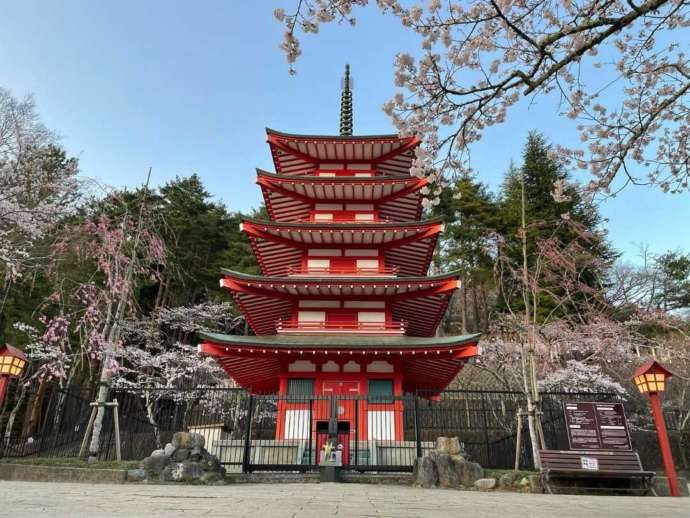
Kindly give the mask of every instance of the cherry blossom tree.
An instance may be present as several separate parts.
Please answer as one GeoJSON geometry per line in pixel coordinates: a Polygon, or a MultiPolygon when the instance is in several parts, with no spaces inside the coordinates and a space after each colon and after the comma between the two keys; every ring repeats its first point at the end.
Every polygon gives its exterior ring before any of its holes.
{"type": "Polygon", "coordinates": [[[77,168],[77,159],[67,158],[64,152],[57,144],[57,138],[40,122],[33,98],[28,97],[22,100],[15,99],[7,90],[0,88],[0,281],[6,287],[19,278],[42,254],[34,248],[73,206],[78,195],[77,168]]]}
{"type": "MultiPolygon", "coordinates": [[[[629,183],[658,185],[662,190],[675,192],[687,189],[689,172],[690,100],[690,65],[683,41],[689,40],[690,6],[686,0],[601,1],[589,0],[504,0],[404,2],[396,0],[376,0],[378,10],[395,18],[418,37],[421,45],[418,55],[399,53],[395,60],[395,85],[401,90],[383,107],[403,135],[416,134],[423,138],[423,146],[418,149],[413,171],[437,181],[443,172],[466,171],[469,166],[469,148],[492,126],[506,122],[519,101],[534,102],[547,96],[558,102],[560,114],[573,120],[582,145],[559,148],[562,159],[591,173],[589,190],[608,192],[629,183]]],[[[296,0],[290,9],[277,9],[274,16],[286,26],[282,46],[293,73],[293,66],[301,53],[300,34],[317,34],[321,25],[334,22],[356,24],[355,10],[369,5],[369,0],[296,0]]]]}

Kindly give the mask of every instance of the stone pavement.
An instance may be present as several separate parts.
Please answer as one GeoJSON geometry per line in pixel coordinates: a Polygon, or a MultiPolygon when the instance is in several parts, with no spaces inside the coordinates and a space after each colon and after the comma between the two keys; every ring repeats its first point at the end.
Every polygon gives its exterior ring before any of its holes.
{"type": "Polygon", "coordinates": [[[690,498],[664,498],[642,497],[546,495],[493,492],[489,493],[449,490],[431,490],[400,486],[353,484],[242,484],[216,487],[201,486],[99,485],[0,481],[0,517],[7,517],[140,517],[256,517],[265,518],[334,516],[345,517],[425,517],[520,518],[573,518],[690,517],[690,498]]]}

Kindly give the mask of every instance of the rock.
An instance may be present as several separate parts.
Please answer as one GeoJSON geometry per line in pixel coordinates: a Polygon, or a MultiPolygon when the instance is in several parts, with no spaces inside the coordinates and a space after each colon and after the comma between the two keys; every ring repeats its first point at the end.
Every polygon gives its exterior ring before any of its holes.
{"type": "Polygon", "coordinates": [[[502,489],[512,489],[513,485],[519,478],[519,474],[514,472],[510,472],[502,475],[499,479],[499,487],[502,489]]]}
{"type": "Polygon", "coordinates": [[[439,486],[443,488],[459,488],[461,484],[460,474],[458,469],[458,465],[450,454],[437,453],[435,459],[438,477],[439,486]]]}
{"type": "Polygon", "coordinates": [[[205,440],[204,436],[198,433],[190,433],[190,448],[194,450],[200,450],[204,449],[205,445],[205,440]]]}
{"type": "Polygon", "coordinates": [[[497,482],[495,478],[482,478],[474,481],[474,487],[482,491],[486,491],[494,489],[496,486],[497,482]]]}
{"type": "Polygon", "coordinates": [[[179,448],[175,450],[176,451],[172,454],[171,458],[173,461],[180,462],[185,461],[189,458],[191,454],[191,450],[187,448],[179,448]]]}
{"type": "Polygon", "coordinates": [[[439,479],[436,464],[431,456],[427,455],[416,459],[414,468],[415,480],[416,485],[427,488],[435,487],[437,484],[439,479]]]}
{"type": "Polygon", "coordinates": [[[154,451],[152,455],[143,460],[139,470],[130,470],[127,474],[127,480],[165,482],[198,482],[212,484],[224,484],[225,469],[220,465],[220,460],[204,448],[205,440],[203,436],[196,433],[178,432],[173,435],[172,441],[162,449],[154,451]]]}
{"type": "Polygon", "coordinates": [[[192,449],[203,449],[205,445],[205,439],[203,435],[197,433],[183,432],[177,432],[173,434],[172,441],[172,445],[177,449],[181,448],[192,449]]]}
{"type": "Polygon", "coordinates": [[[221,469],[219,460],[215,455],[205,454],[200,462],[200,464],[205,471],[212,471],[216,470],[221,469]]]}
{"type": "Polygon", "coordinates": [[[170,457],[175,451],[176,450],[175,446],[172,445],[172,443],[167,443],[164,448],[163,450],[164,454],[166,457],[170,457]]]}
{"type": "Polygon", "coordinates": [[[131,469],[127,470],[126,477],[127,482],[138,482],[142,481],[146,479],[146,470],[141,468],[136,469],[131,469]]]}
{"type": "Polygon", "coordinates": [[[436,444],[435,451],[439,453],[445,453],[451,455],[456,455],[461,453],[461,450],[459,440],[457,437],[438,437],[436,440],[436,444]]]}
{"type": "Polygon", "coordinates": [[[177,432],[173,434],[171,443],[176,449],[183,448],[191,448],[191,434],[188,432],[177,432]]]}
{"type": "Polygon", "coordinates": [[[205,474],[198,463],[186,462],[181,463],[175,463],[171,464],[170,476],[170,480],[178,482],[188,482],[200,479],[205,474]]]}
{"type": "Polygon", "coordinates": [[[150,473],[160,474],[165,467],[168,462],[168,457],[161,455],[153,455],[144,459],[141,463],[140,467],[147,472],[150,473]]]}
{"type": "Polygon", "coordinates": [[[476,480],[483,478],[483,468],[477,463],[468,461],[459,456],[454,458],[454,461],[461,484],[465,487],[469,488],[473,486],[476,480]]]}

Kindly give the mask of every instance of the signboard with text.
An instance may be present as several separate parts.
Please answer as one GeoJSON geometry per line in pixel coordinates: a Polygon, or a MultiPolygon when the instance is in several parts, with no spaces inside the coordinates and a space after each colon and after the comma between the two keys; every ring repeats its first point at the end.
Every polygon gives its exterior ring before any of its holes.
{"type": "Polygon", "coordinates": [[[632,447],[623,405],[618,403],[581,402],[573,403],[564,402],[564,411],[570,450],[632,450],[632,447]]]}

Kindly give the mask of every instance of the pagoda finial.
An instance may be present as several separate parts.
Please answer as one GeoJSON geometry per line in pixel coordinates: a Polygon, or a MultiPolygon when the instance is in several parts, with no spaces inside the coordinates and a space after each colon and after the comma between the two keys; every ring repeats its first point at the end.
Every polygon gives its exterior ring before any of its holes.
{"type": "Polygon", "coordinates": [[[351,88],[352,84],[350,76],[350,68],[349,64],[346,64],[345,69],[345,74],[342,81],[341,106],[340,117],[340,136],[351,136],[353,131],[352,95],[351,88]]]}

